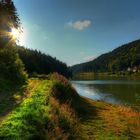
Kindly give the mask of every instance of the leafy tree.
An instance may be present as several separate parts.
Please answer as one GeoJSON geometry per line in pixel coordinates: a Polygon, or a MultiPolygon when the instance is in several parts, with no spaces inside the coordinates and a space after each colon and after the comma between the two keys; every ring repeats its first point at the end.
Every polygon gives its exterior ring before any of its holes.
{"type": "Polygon", "coordinates": [[[16,39],[13,39],[10,33],[11,32],[11,28],[20,28],[20,20],[17,13],[16,9],[12,0],[0,0],[0,78],[6,78],[4,79],[14,80],[15,82],[19,82],[21,83],[26,81],[27,75],[24,70],[24,67],[22,61],[20,60],[15,46],[16,46],[16,39]]]}
{"type": "Polygon", "coordinates": [[[24,67],[22,61],[20,60],[16,50],[14,47],[9,46],[7,47],[2,48],[4,49],[0,49],[0,78],[7,79],[11,80],[15,82],[22,83],[26,81],[27,75],[25,71],[24,72],[24,67]]]}
{"type": "Polygon", "coordinates": [[[12,38],[14,37],[11,35],[10,34],[12,28],[20,29],[20,20],[18,16],[17,11],[12,0],[0,0],[0,42],[1,47],[4,45],[6,45],[7,41],[10,41],[10,43],[15,43],[16,40],[12,38]]]}

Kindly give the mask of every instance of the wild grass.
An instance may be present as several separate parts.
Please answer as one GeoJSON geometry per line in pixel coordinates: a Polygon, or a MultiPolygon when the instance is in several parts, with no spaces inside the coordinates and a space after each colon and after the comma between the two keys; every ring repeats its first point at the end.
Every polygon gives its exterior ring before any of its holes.
{"type": "Polygon", "coordinates": [[[41,138],[41,134],[43,131],[43,125],[46,119],[48,122],[49,117],[49,113],[47,113],[50,107],[45,105],[47,96],[46,91],[46,85],[50,85],[46,82],[48,81],[40,81],[42,82],[36,81],[39,82],[39,83],[36,88],[32,91],[31,95],[20,104],[20,106],[15,109],[0,125],[0,139],[9,139],[13,140],[18,139],[24,140],[28,139],[41,138]]]}
{"type": "Polygon", "coordinates": [[[81,123],[82,125],[83,131],[85,131],[85,133],[83,133],[83,138],[89,140],[92,138],[99,140],[121,140],[136,139],[140,139],[140,112],[138,111],[136,111],[130,107],[113,105],[113,104],[106,103],[102,101],[95,101],[85,98],[84,98],[89,104],[87,107],[86,103],[84,109],[86,109],[86,108],[90,111],[88,115],[83,117],[81,115],[82,119],[81,123]]]}
{"type": "MultiPolygon", "coordinates": [[[[55,130],[53,134],[55,134],[55,139],[56,137],[59,139],[69,139],[71,140],[80,138],[80,131],[79,119],[77,116],[73,106],[72,105],[73,100],[74,100],[78,97],[80,97],[76,92],[74,88],[72,87],[70,83],[66,78],[61,75],[57,74],[59,73],[55,73],[50,75],[49,76],[49,77],[53,83],[52,90],[51,98],[49,99],[49,103],[51,106],[51,114],[53,122],[56,126],[57,129],[55,130]]],[[[50,139],[52,139],[52,138],[51,133],[50,135],[50,139]]]]}
{"type": "Polygon", "coordinates": [[[122,140],[133,139],[138,139],[140,136],[140,125],[139,127],[140,121],[140,112],[135,110],[130,107],[113,105],[113,104],[106,103],[102,101],[95,101],[85,98],[79,96],[73,88],[72,88],[70,83],[61,77],[60,77],[56,74],[57,75],[53,75],[53,76],[55,80],[53,88],[53,89],[54,94],[52,95],[62,103],[69,103],[69,106],[73,108],[75,111],[79,119],[79,124],[81,124],[80,129],[83,133],[79,134],[81,135],[81,139],[93,139],[102,140],[106,139],[106,140],[110,139],[115,140],[113,139],[119,140],[124,139],[122,140]]]}
{"type": "Polygon", "coordinates": [[[0,79],[0,117],[5,115],[6,114],[12,109],[20,102],[21,102],[24,97],[25,94],[23,93],[25,93],[26,85],[16,84],[15,83],[4,79],[0,79]]]}
{"type": "Polygon", "coordinates": [[[52,138],[65,140],[69,139],[70,140],[78,139],[80,136],[79,137],[79,132],[80,128],[79,121],[73,109],[69,107],[71,106],[70,105],[65,103],[66,104],[62,104],[59,102],[60,101],[54,98],[52,96],[49,101],[49,102],[51,106],[51,113],[50,111],[51,117],[51,123],[48,130],[49,134],[49,139],[54,139],[52,138]]]}
{"type": "Polygon", "coordinates": [[[102,101],[95,101],[79,96],[75,90],[66,78],[56,73],[53,74],[46,77],[48,78],[45,81],[45,77],[38,78],[34,78],[30,79],[28,85],[23,93],[24,97],[20,95],[20,91],[12,95],[15,101],[19,103],[4,119],[0,124],[0,140],[28,140],[32,139],[43,140],[93,140],[121,140],[136,139],[140,139],[140,112],[130,107],[113,105],[102,101]]]}
{"type": "Polygon", "coordinates": [[[118,137],[120,135],[124,135],[126,136],[130,139],[134,139],[140,136],[140,125],[139,127],[140,121],[140,112],[138,112],[134,111],[131,107],[119,106],[116,107],[112,106],[106,106],[106,108],[108,111],[103,110],[101,113],[100,111],[100,115],[103,116],[104,120],[106,121],[108,125],[107,124],[107,129],[112,129],[118,137]]]}
{"type": "Polygon", "coordinates": [[[71,102],[72,101],[80,97],[72,86],[70,82],[64,77],[63,76],[56,73],[55,73],[51,75],[50,76],[50,77],[53,82],[53,87],[52,92],[53,96],[63,103],[71,102]]]}
{"type": "MultiPolygon", "coordinates": [[[[54,97],[54,91],[52,90],[55,85],[55,84],[54,80],[41,80],[34,78],[36,79],[31,79],[27,87],[28,91],[27,89],[26,97],[23,102],[12,111],[0,124],[0,139],[3,140],[7,139],[10,140],[20,140],[39,139],[43,140],[48,139],[52,139],[56,140],[63,139],[61,140],[73,139],[77,139],[79,135],[78,134],[79,129],[78,128],[78,119],[75,114],[74,110],[68,105],[70,104],[60,102],[57,98],[54,97]]],[[[15,95],[16,100],[20,100],[20,96],[19,95],[15,95]]]]}

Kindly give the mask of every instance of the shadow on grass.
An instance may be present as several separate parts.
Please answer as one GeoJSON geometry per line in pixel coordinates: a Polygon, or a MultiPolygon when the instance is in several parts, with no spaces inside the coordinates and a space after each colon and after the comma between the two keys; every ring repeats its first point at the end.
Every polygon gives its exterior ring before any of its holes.
{"type": "Polygon", "coordinates": [[[90,99],[84,97],[78,96],[80,97],[76,97],[78,98],[71,101],[71,106],[75,109],[77,114],[81,121],[86,121],[92,119],[96,119],[98,116],[99,118],[98,113],[99,108],[97,109],[98,108],[89,102],[90,99]]]}
{"type": "Polygon", "coordinates": [[[18,105],[23,98],[24,96],[25,86],[24,86],[20,84],[4,80],[0,79],[0,120],[9,113],[10,113],[12,109],[18,105]],[[16,95],[15,97],[13,96],[16,95]]]}
{"type": "MultiPolygon", "coordinates": [[[[105,137],[107,139],[111,137],[113,139],[137,139],[139,138],[139,134],[135,132],[139,130],[134,130],[136,126],[135,127],[135,123],[131,128],[129,122],[132,119],[127,120],[127,116],[123,116],[118,109],[120,108],[116,107],[118,106],[114,107],[115,105],[103,102],[104,101],[95,101],[95,102],[87,98],[83,97],[81,97],[79,101],[77,101],[76,105],[74,105],[76,110],[78,113],[82,124],[84,124],[84,130],[86,130],[88,134],[83,136],[87,136],[90,137],[86,139],[89,139],[95,137],[93,136],[98,137],[95,139],[101,139],[105,137]],[[101,114],[102,111],[102,113],[104,112],[109,115],[105,116],[111,119],[108,122],[104,117],[105,114],[101,114]],[[113,118],[116,117],[113,122],[111,122],[112,118],[113,118]],[[110,115],[114,113],[114,114],[116,116],[110,115]],[[110,109],[106,108],[109,107],[110,107],[110,109]],[[126,119],[122,118],[125,117],[126,117],[126,119]],[[118,114],[119,113],[121,114],[118,114]]],[[[130,114],[132,112],[129,112],[129,116],[130,114]]],[[[127,111],[125,110],[124,110],[125,112],[127,111]]],[[[123,107],[122,108],[123,110],[123,107]]]]}

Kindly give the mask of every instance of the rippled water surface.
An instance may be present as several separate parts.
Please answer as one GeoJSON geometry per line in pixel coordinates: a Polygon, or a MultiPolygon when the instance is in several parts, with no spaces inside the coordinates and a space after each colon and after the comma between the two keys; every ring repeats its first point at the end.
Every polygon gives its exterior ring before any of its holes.
{"type": "Polygon", "coordinates": [[[101,80],[97,79],[99,80],[80,81],[72,81],[71,80],[72,84],[80,95],[85,96],[92,99],[97,100],[102,100],[113,103],[122,104],[135,104],[136,102],[136,95],[140,95],[140,81],[138,80],[105,80],[101,80]]]}

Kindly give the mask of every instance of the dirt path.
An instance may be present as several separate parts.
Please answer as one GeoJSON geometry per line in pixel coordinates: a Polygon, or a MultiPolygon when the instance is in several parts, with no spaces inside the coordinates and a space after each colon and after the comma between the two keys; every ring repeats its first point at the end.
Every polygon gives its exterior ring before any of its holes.
{"type": "Polygon", "coordinates": [[[22,102],[25,98],[29,97],[31,92],[35,89],[38,83],[36,80],[29,80],[28,84],[27,88],[28,87],[27,89],[22,87],[20,89],[14,90],[12,91],[11,89],[11,93],[5,93],[5,95],[1,95],[3,94],[1,92],[0,108],[0,122],[5,119],[10,112],[22,102]]]}

